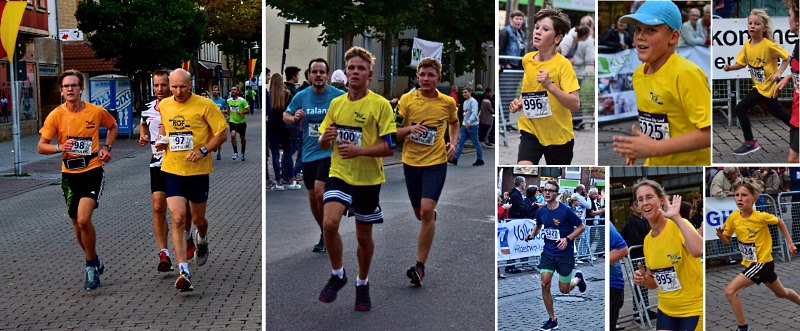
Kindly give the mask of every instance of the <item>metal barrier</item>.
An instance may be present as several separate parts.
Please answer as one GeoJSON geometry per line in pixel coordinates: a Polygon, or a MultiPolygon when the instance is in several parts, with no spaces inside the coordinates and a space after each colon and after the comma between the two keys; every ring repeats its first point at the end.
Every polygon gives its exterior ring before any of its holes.
{"type": "MultiPolygon", "coordinates": [[[[753,84],[752,80],[748,78],[738,79],[712,80],[712,102],[715,104],[726,104],[728,111],[723,111],[723,115],[726,119],[729,127],[734,126],[736,118],[734,114],[734,105],[741,101],[742,97],[747,95],[752,88],[753,84]]],[[[793,96],[792,88],[784,88],[779,93],[778,100],[782,102],[791,101],[793,96]]]]}
{"type": "MultiPolygon", "coordinates": [[[[705,241],[706,258],[715,258],[735,256],[741,254],[738,250],[738,238],[732,237],[730,243],[725,245],[718,239],[705,241]]],[[[773,244],[772,255],[780,258],[783,263],[789,259],[785,241],[776,225],[769,225],[769,229],[773,244]]],[[[756,205],[755,209],[762,212],[766,212],[772,214],[785,220],[782,216],[781,209],[774,199],[770,195],[762,194],[758,198],[763,198],[766,203],[761,205],[756,205]]],[[[789,226],[787,222],[787,227],[789,226]]]]}
{"type": "Polygon", "coordinates": [[[638,263],[646,264],[644,258],[631,258],[633,250],[643,250],[643,245],[637,245],[629,247],[628,255],[620,261],[622,266],[624,276],[624,280],[630,289],[632,294],[632,304],[634,308],[632,312],[624,314],[620,313],[618,321],[626,321],[631,320],[638,324],[640,328],[644,330],[653,328],[653,322],[650,318],[647,310],[658,307],[658,302],[657,291],[651,291],[645,287],[634,283],[634,273],[638,268],[638,263]],[[654,297],[649,296],[654,293],[654,297]]]}
{"type": "MultiPolygon", "coordinates": [[[[509,107],[511,101],[517,97],[520,90],[522,79],[524,75],[524,71],[515,69],[503,69],[499,74],[499,82],[497,91],[500,98],[500,103],[496,108],[500,110],[499,114],[501,115],[499,119],[500,124],[497,131],[502,140],[503,146],[508,146],[507,128],[513,124],[509,119],[510,114],[509,107]]],[[[509,56],[499,56],[499,59],[504,59],[521,60],[521,57],[509,56]]]]}
{"type": "MultiPolygon", "coordinates": [[[[585,260],[593,265],[593,260],[597,257],[602,256],[605,252],[605,225],[597,225],[593,226],[587,226],[585,232],[574,241],[573,247],[576,251],[574,256],[577,263],[580,260],[585,260]],[[581,251],[579,255],[580,247],[588,247],[588,251],[581,251]]],[[[497,262],[497,267],[517,266],[526,267],[537,270],[540,256],[525,257],[527,258],[511,259],[497,262]]],[[[504,219],[499,222],[504,222],[504,219]]]]}
{"type": "MultiPolygon", "coordinates": [[[[778,195],[778,200],[781,212],[781,218],[785,223],[790,234],[792,240],[795,244],[800,241],[800,226],[795,226],[795,222],[800,222],[800,191],[793,191],[789,192],[783,192],[778,195]]],[[[787,255],[787,259],[791,262],[791,255],[787,255]]]]}

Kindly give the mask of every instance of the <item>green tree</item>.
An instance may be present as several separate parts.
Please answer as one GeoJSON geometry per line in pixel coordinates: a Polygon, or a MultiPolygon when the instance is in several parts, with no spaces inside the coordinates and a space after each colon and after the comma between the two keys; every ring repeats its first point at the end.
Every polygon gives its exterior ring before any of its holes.
{"type": "MultiPolygon", "coordinates": [[[[252,58],[260,59],[260,55],[254,46],[260,43],[262,34],[261,13],[261,2],[254,0],[245,1],[237,0],[199,0],[198,3],[208,15],[208,28],[205,37],[206,41],[216,43],[221,51],[226,55],[225,62],[236,82],[240,82],[249,78],[246,73],[248,56],[252,58]]],[[[261,73],[258,65],[253,75],[261,73]]]]}
{"type": "Polygon", "coordinates": [[[124,73],[134,75],[140,72],[146,73],[159,68],[173,68],[179,66],[181,62],[192,57],[202,43],[206,28],[206,17],[194,1],[188,0],[162,1],[154,0],[80,0],[75,16],[78,21],[78,28],[88,35],[88,40],[99,58],[116,60],[115,66],[124,73]]]}

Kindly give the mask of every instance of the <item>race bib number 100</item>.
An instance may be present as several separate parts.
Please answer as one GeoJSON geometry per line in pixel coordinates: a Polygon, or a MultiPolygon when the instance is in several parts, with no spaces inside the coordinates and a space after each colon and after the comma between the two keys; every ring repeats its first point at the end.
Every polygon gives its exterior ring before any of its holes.
{"type": "Polygon", "coordinates": [[[361,148],[362,133],[362,129],[357,127],[352,127],[336,125],[337,134],[336,141],[338,145],[341,145],[348,141],[361,148]]]}
{"type": "Polygon", "coordinates": [[[193,149],[193,137],[192,132],[174,132],[169,134],[169,143],[170,151],[185,151],[193,149]]]}
{"type": "Polygon", "coordinates": [[[526,118],[544,118],[552,115],[552,111],[549,102],[548,95],[546,91],[540,92],[532,92],[522,93],[523,109],[526,118]]]}
{"type": "Polygon", "coordinates": [[[670,130],[667,114],[653,114],[641,111],[639,111],[639,115],[638,117],[640,130],[654,140],[659,140],[670,139],[670,130]]]}
{"type": "Polygon", "coordinates": [[[657,269],[653,269],[652,272],[657,285],[659,289],[663,292],[668,292],[680,290],[682,287],[679,280],[677,276],[676,270],[672,266],[667,268],[657,269]]]}
{"type": "Polygon", "coordinates": [[[555,241],[560,239],[560,233],[558,229],[554,229],[546,228],[541,231],[546,240],[553,240],[555,241]]]}
{"type": "Polygon", "coordinates": [[[72,148],[70,152],[71,154],[82,155],[86,156],[92,154],[92,148],[93,142],[91,138],[71,137],[68,139],[73,139],[74,143],[72,148]]]}

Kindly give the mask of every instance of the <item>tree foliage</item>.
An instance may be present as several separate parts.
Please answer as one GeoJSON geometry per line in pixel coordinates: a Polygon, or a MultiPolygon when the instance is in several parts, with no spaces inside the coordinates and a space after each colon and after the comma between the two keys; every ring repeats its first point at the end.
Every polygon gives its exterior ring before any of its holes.
{"type": "MultiPolygon", "coordinates": [[[[253,46],[260,44],[262,34],[261,9],[261,2],[256,0],[199,0],[198,3],[208,15],[208,27],[205,40],[217,44],[227,57],[227,66],[237,82],[247,79],[246,74],[248,55],[252,58],[261,58],[253,46]]],[[[261,72],[256,70],[254,74],[261,72]]]]}
{"type": "Polygon", "coordinates": [[[147,72],[160,68],[173,68],[179,66],[181,62],[192,57],[200,46],[206,31],[207,18],[194,1],[188,0],[161,1],[155,0],[80,0],[75,16],[78,21],[78,28],[88,35],[88,39],[98,57],[105,59],[116,59],[116,67],[126,74],[133,74],[140,72],[147,72]]]}

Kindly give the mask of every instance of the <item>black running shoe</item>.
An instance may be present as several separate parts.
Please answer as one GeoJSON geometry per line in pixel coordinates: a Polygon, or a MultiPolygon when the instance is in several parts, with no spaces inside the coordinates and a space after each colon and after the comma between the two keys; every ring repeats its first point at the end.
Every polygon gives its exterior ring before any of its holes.
{"type": "Polygon", "coordinates": [[[97,267],[85,267],[86,273],[85,286],[84,288],[88,291],[93,290],[100,286],[99,272],[97,267]]]}
{"type": "Polygon", "coordinates": [[[321,233],[318,243],[313,247],[312,252],[326,252],[326,249],[324,243],[324,239],[321,233]]]}
{"type": "Polygon", "coordinates": [[[411,284],[415,285],[416,287],[420,287],[422,286],[421,282],[424,277],[424,269],[420,268],[419,267],[415,265],[408,269],[406,274],[410,279],[411,284]]]}
{"type": "Polygon", "coordinates": [[[356,286],[356,291],[355,310],[365,312],[371,310],[371,302],[369,292],[369,284],[365,284],[367,285],[356,286]]]}
{"type": "Polygon", "coordinates": [[[577,285],[579,289],[580,292],[582,293],[586,291],[586,283],[584,279],[583,275],[581,271],[577,271],[576,273],[576,277],[580,279],[579,283],[577,285]]]}
{"type": "Polygon", "coordinates": [[[347,282],[346,271],[341,278],[332,274],[330,278],[325,286],[320,293],[319,300],[324,303],[330,303],[336,301],[338,291],[345,286],[347,282]]]}

